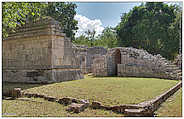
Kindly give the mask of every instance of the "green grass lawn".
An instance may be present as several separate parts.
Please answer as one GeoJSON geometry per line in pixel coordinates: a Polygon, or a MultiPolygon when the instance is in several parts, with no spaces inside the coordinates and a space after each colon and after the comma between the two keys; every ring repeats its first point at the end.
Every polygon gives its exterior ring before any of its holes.
{"type": "Polygon", "coordinates": [[[176,84],[178,81],[171,80],[167,80],[152,78],[136,78],[114,77],[91,77],[86,75],[84,79],[72,81],[58,83],[50,84],[32,88],[26,89],[27,92],[46,94],[46,95],[53,96],[60,98],[65,97],[71,97],[81,99],[87,99],[91,102],[94,101],[98,101],[105,105],[111,105],[130,104],[134,104],[139,103],[143,101],[149,100],[162,93],[176,84]]]}
{"type": "Polygon", "coordinates": [[[115,117],[124,116],[121,114],[117,114],[111,111],[99,110],[101,109],[96,110],[88,108],[83,112],[77,114],[75,113],[71,113],[66,111],[67,107],[55,102],[50,102],[40,98],[32,98],[27,101],[19,100],[20,99],[12,100],[2,100],[2,111],[3,117],[98,117],[115,117]]]}
{"type": "Polygon", "coordinates": [[[157,113],[159,117],[181,117],[182,115],[182,89],[179,89],[181,90],[177,91],[174,95],[164,102],[161,106],[156,112],[157,113]]]}

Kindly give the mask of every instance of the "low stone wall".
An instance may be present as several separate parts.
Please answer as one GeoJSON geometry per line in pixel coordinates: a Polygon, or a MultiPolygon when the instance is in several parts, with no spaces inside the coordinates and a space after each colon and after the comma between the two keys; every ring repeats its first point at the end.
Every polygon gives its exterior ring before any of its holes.
{"type": "Polygon", "coordinates": [[[111,110],[117,113],[122,113],[129,117],[132,116],[154,116],[154,112],[159,108],[161,104],[171,96],[182,87],[182,82],[180,82],[165,92],[160,95],[149,101],[142,102],[138,104],[127,104],[111,106],[106,106],[101,104],[100,102],[94,101],[90,105],[88,100],[82,100],[74,98],[68,97],[61,98],[59,99],[55,97],[45,95],[36,93],[31,93],[19,90],[21,89],[16,87],[12,94],[12,96],[16,98],[22,96],[31,97],[35,97],[44,98],[45,100],[59,103],[65,105],[65,106],[70,105],[68,109],[66,110],[71,111],[73,111],[77,113],[78,113],[85,110],[87,107],[91,107],[93,109],[98,109],[111,110]]]}
{"type": "Polygon", "coordinates": [[[136,109],[125,109],[125,112],[124,113],[128,116],[145,116],[154,115],[154,111],[155,111],[159,108],[161,104],[171,96],[182,87],[182,82],[179,82],[177,85],[171,88],[167,91],[153,99],[149,101],[146,101],[138,104],[137,106],[142,108],[136,109]]]}

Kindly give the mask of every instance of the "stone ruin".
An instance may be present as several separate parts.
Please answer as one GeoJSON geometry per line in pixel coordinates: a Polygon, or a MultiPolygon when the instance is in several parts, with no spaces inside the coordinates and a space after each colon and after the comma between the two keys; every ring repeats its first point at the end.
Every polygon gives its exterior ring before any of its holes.
{"type": "Polygon", "coordinates": [[[117,48],[113,48],[109,50],[108,51],[106,55],[104,55],[97,57],[93,60],[92,69],[94,76],[112,76],[116,75],[117,76],[127,77],[131,76],[136,77],[147,77],[158,78],[171,79],[175,80],[182,79],[182,72],[180,68],[174,64],[164,58],[160,55],[152,55],[150,54],[146,51],[141,49],[137,49],[128,47],[121,47],[117,48]]]}
{"type": "Polygon", "coordinates": [[[83,78],[83,74],[92,72],[96,76],[120,76],[151,77],[173,79],[182,79],[181,66],[181,57],[178,58],[177,63],[172,63],[159,55],[150,55],[147,51],[133,48],[125,47],[113,48],[108,50],[102,47],[93,47],[89,48],[84,46],[73,45],[70,40],[63,32],[58,22],[51,18],[45,18],[47,19],[42,19],[35,22],[26,23],[25,25],[16,29],[16,32],[10,33],[8,37],[3,40],[3,81],[8,82],[40,83],[48,83],[75,80],[83,78]]]}
{"type": "Polygon", "coordinates": [[[75,56],[75,50],[70,40],[63,32],[58,22],[51,18],[47,18],[34,22],[27,23],[21,27],[16,29],[16,32],[8,34],[10,35],[2,41],[3,50],[2,55],[3,53],[3,82],[14,82],[35,83],[48,83],[75,80],[83,78],[83,75],[80,69],[80,66],[76,57],[75,56]]]}
{"type": "Polygon", "coordinates": [[[78,45],[74,46],[76,50],[76,56],[79,61],[81,71],[85,74],[90,73],[92,72],[92,68],[93,60],[97,57],[103,55],[104,55],[108,52],[107,51],[105,48],[101,47],[90,47],[90,48],[86,46],[83,46],[78,45]]]}
{"type": "Polygon", "coordinates": [[[173,63],[176,65],[182,70],[182,55],[180,53],[175,59],[173,63]]]}

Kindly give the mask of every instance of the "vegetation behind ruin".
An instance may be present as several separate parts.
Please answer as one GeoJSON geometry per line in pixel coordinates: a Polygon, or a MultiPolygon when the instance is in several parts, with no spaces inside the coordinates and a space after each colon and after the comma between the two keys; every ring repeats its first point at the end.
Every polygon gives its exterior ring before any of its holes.
{"type": "Polygon", "coordinates": [[[47,16],[51,16],[59,22],[67,36],[70,37],[74,44],[85,45],[90,47],[95,46],[102,46],[106,48],[111,48],[119,46],[122,47],[132,47],[146,50],[152,54],[160,54],[169,60],[173,60],[179,53],[180,44],[181,36],[181,18],[182,12],[180,7],[176,5],[169,5],[165,3],[161,2],[150,2],[144,3],[139,6],[135,6],[132,10],[127,13],[122,13],[121,22],[114,28],[109,27],[105,28],[101,35],[96,36],[95,31],[86,31],[86,33],[76,38],[74,37],[76,32],[78,28],[77,25],[77,21],[73,18],[76,14],[76,9],[77,7],[75,3],[66,3],[62,2],[52,3],[41,3],[11,2],[4,2],[2,7],[3,7],[2,15],[3,17],[3,37],[7,37],[9,31],[14,31],[16,27],[25,24],[26,21],[33,20],[47,16]]]}

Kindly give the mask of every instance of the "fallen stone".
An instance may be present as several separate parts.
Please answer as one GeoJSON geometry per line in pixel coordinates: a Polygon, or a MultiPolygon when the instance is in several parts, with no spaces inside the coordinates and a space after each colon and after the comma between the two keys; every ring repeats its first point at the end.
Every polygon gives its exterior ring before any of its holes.
{"type": "Polygon", "coordinates": [[[4,100],[14,100],[16,98],[10,97],[3,97],[4,100]]]}
{"type": "Polygon", "coordinates": [[[21,97],[21,88],[14,88],[12,91],[11,95],[13,98],[17,98],[21,97]]]}
{"type": "Polygon", "coordinates": [[[25,96],[29,98],[31,97],[31,94],[27,92],[25,92],[24,95],[25,96]]]}
{"type": "Polygon", "coordinates": [[[85,104],[81,104],[73,103],[72,104],[68,106],[70,107],[66,110],[68,111],[72,112],[71,111],[75,113],[79,113],[85,110],[87,107],[85,104]]]}
{"type": "Polygon", "coordinates": [[[44,98],[45,100],[55,102],[57,100],[56,97],[48,96],[44,96],[44,98]]]}
{"type": "Polygon", "coordinates": [[[108,110],[112,110],[112,107],[110,106],[101,106],[102,109],[108,110]]]}
{"type": "Polygon", "coordinates": [[[60,100],[59,98],[57,102],[66,106],[67,105],[71,104],[72,103],[72,99],[67,97],[61,99],[60,100]]]}
{"type": "Polygon", "coordinates": [[[44,95],[40,94],[37,94],[37,97],[42,98],[44,98],[44,95]]]}
{"type": "Polygon", "coordinates": [[[93,103],[92,101],[91,107],[94,109],[100,109],[101,107],[101,103],[96,101],[94,101],[93,103]]]}
{"type": "Polygon", "coordinates": [[[125,110],[124,114],[129,117],[149,117],[154,115],[154,113],[152,112],[147,112],[147,110],[143,109],[125,109],[125,110]]]}
{"type": "Polygon", "coordinates": [[[122,105],[118,106],[114,106],[110,109],[112,109],[112,111],[119,113],[124,113],[125,109],[126,109],[126,105],[122,105]]]}
{"type": "Polygon", "coordinates": [[[72,98],[72,103],[77,103],[81,100],[75,99],[77,98],[72,98]]]}
{"type": "Polygon", "coordinates": [[[78,102],[84,104],[89,104],[89,102],[90,101],[86,100],[83,99],[78,102]]]}

